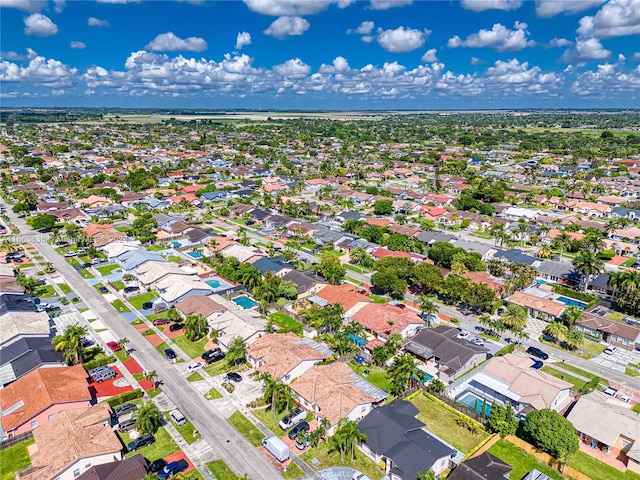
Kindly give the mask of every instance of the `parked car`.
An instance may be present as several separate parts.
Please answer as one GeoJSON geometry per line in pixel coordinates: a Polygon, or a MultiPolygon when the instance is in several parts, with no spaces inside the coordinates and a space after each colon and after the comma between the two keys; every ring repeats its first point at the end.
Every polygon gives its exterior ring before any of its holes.
{"type": "Polygon", "coordinates": [[[154,326],[158,326],[168,324],[170,323],[170,320],[167,318],[156,318],[158,319],[154,319],[152,323],[153,323],[154,326]]]}
{"type": "Polygon", "coordinates": [[[229,380],[237,383],[242,381],[242,379],[241,375],[235,372],[228,372],[226,376],[227,380],[229,380]]]}
{"type": "Polygon", "coordinates": [[[286,415],[280,420],[279,425],[282,430],[286,430],[296,425],[306,419],[307,414],[305,410],[300,407],[298,407],[286,415]]]}
{"type": "Polygon", "coordinates": [[[119,422],[118,427],[119,432],[124,433],[124,432],[128,432],[134,429],[135,429],[136,420],[134,419],[129,419],[122,422],[119,422]]]}
{"type": "Polygon", "coordinates": [[[357,471],[355,472],[354,472],[352,476],[352,480],[371,480],[367,475],[361,472],[357,471]]]}
{"type": "Polygon", "coordinates": [[[126,294],[136,292],[140,290],[140,287],[136,286],[128,286],[123,289],[123,293],[126,294]]]}
{"type": "Polygon", "coordinates": [[[302,421],[294,427],[289,431],[288,436],[291,440],[295,439],[298,435],[308,431],[309,429],[309,425],[306,421],[302,421]]]}
{"type": "Polygon", "coordinates": [[[184,324],[180,323],[173,323],[169,328],[170,331],[173,332],[178,331],[184,328],[184,324]]]}
{"type": "Polygon", "coordinates": [[[175,352],[171,349],[169,348],[164,350],[164,353],[167,358],[172,360],[177,358],[177,356],[175,352]]]}
{"type": "Polygon", "coordinates": [[[181,426],[185,424],[186,424],[187,421],[183,414],[177,409],[175,409],[169,412],[169,414],[170,418],[175,422],[177,426],[181,426]]]}
{"type": "Polygon", "coordinates": [[[111,341],[106,343],[107,347],[114,352],[116,352],[122,350],[122,348],[118,343],[114,341],[111,341]]]}
{"type": "Polygon", "coordinates": [[[611,355],[617,351],[617,348],[618,347],[609,345],[604,351],[605,354],[610,355],[611,355]]]}
{"type": "Polygon", "coordinates": [[[484,346],[484,341],[481,339],[476,337],[471,340],[471,343],[478,346],[484,346]]]}
{"type": "Polygon", "coordinates": [[[549,355],[537,347],[531,346],[527,348],[526,353],[527,353],[536,357],[546,360],[549,358],[549,355]]]}
{"type": "Polygon", "coordinates": [[[98,289],[100,293],[108,293],[108,288],[104,286],[100,286],[98,289]]]}
{"type": "Polygon", "coordinates": [[[201,355],[201,357],[207,364],[211,364],[221,360],[225,357],[225,355],[219,348],[215,348],[208,351],[201,355]]]}
{"type": "Polygon", "coordinates": [[[142,305],[142,309],[145,310],[149,310],[153,308],[153,303],[151,302],[144,302],[142,305]]]}
{"type": "Polygon", "coordinates": [[[303,450],[307,448],[311,444],[308,432],[304,432],[306,433],[299,434],[296,438],[295,443],[296,448],[299,450],[303,450]]]}
{"type": "Polygon", "coordinates": [[[155,441],[155,437],[151,434],[145,434],[132,441],[127,444],[127,448],[129,452],[135,451],[141,448],[143,448],[153,444],[155,441]]]}
{"type": "Polygon", "coordinates": [[[94,377],[100,373],[105,371],[109,371],[113,369],[112,368],[106,365],[102,365],[104,366],[99,366],[93,369],[88,372],[88,375],[93,378],[94,377]]]}
{"type": "Polygon", "coordinates": [[[75,252],[66,252],[63,256],[67,258],[77,256],[77,253],[75,252]]]}
{"type": "Polygon", "coordinates": [[[157,473],[158,477],[165,479],[169,477],[185,470],[188,468],[188,464],[185,459],[181,459],[176,461],[172,462],[167,465],[157,473]]]}
{"type": "Polygon", "coordinates": [[[134,411],[138,408],[136,404],[128,403],[122,405],[114,410],[114,415],[118,417],[120,416],[134,411]]]}
{"type": "Polygon", "coordinates": [[[154,313],[159,313],[168,310],[168,307],[165,305],[158,305],[154,307],[154,313]]]}
{"type": "Polygon", "coordinates": [[[106,381],[115,378],[118,374],[112,369],[105,371],[99,373],[93,377],[93,380],[98,383],[103,383],[101,382],[106,381]]]}
{"type": "Polygon", "coordinates": [[[189,364],[187,367],[189,373],[192,373],[197,371],[203,368],[204,366],[204,364],[200,362],[194,362],[196,363],[189,364]]]}
{"type": "Polygon", "coordinates": [[[470,333],[467,331],[462,331],[455,337],[461,339],[465,339],[469,337],[470,333]]]}
{"type": "Polygon", "coordinates": [[[147,471],[150,473],[155,473],[159,471],[164,468],[167,464],[167,463],[163,458],[152,461],[147,467],[147,471]]]}

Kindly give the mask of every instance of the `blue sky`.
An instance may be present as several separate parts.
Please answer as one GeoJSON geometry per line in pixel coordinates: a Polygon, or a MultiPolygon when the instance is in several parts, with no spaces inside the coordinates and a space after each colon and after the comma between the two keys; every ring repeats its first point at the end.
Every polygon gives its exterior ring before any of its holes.
{"type": "Polygon", "coordinates": [[[640,0],[464,0],[436,1],[386,0],[336,0],[152,1],[0,0],[0,103],[5,106],[99,106],[177,108],[324,109],[630,108],[640,108],[640,0]]]}

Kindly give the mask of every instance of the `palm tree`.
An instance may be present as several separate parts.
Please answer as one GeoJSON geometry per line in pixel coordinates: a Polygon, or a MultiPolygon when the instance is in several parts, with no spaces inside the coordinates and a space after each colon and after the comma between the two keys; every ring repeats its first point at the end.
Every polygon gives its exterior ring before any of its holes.
{"type": "Polygon", "coordinates": [[[585,341],[584,333],[582,331],[575,329],[570,329],[565,336],[565,341],[567,345],[574,349],[583,345],[585,341]]]}
{"type": "Polygon", "coordinates": [[[521,245],[523,244],[525,235],[528,231],[528,227],[526,223],[518,223],[518,224],[514,230],[518,237],[521,245]]]}
{"type": "Polygon", "coordinates": [[[527,324],[528,315],[526,310],[522,307],[518,305],[513,304],[509,304],[506,309],[501,316],[501,320],[504,325],[508,328],[518,327],[525,328],[527,324]]]}
{"type": "Polygon", "coordinates": [[[196,341],[204,337],[208,332],[209,327],[206,318],[199,314],[191,314],[186,317],[184,326],[184,330],[186,338],[191,341],[196,341]]]}
{"type": "Polygon", "coordinates": [[[395,359],[393,363],[389,368],[387,372],[386,377],[390,379],[389,393],[394,396],[401,395],[406,389],[411,381],[411,377],[417,369],[415,360],[410,354],[405,353],[395,359]]]}
{"type": "Polygon", "coordinates": [[[573,261],[573,265],[576,271],[582,274],[583,290],[585,293],[590,283],[590,277],[599,273],[604,269],[604,262],[596,256],[594,252],[588,251],[580,251],[575,257],[573,261]]]}
{"type": "Polygon", "coordinates": [[[399,333],[395,332],[390,334],[385,343],[384,346],[389,356],[394,355],[399,351],[402,346],[403,342],[403,336],[399,333]]]}
{"type": "Polygon", "coordinates": [[[352,321],[343,327],[344,333],[354,335],[362,338],[365,334],[365,327],[359,322],[352,321]]]}
{"type": "Polygon", "coordinates": [[[553,252],[550,246],[545,244],[536,252],[536,256],[540,258],[547,259],[551,257],[553,252]]]}
{"type": "Polygon", "coordinates": [[[339,421],[339,422],[335,432],[331,438],[333,442],[340,450],[341,456],[341,460],[343,460],[343,454],[345,449],[350,447],[351,451],[351,459],[353,462],[355,450],[357,443],[366,441],[368,437],[359,430],[357,422],[344,418],[339,421]]]}
{"type": "Polygon", "coordinates": [[[564,323],[570,328],[578,321],[582,320],[584,317],[583,310],[575,306],[568,306],[563,312],[561,318],[564,323]]]}
{"type": "Polygon", "coordinates": [[[419,296],[419,306],[422,314],[422,318],[424,319],[427,324],[427,326],[431,326],[432,322],[432,315],[438,314],[439,310],[435,303],[428,298],[424,295],[419,296]]]}
{"type": "Polygon", "coordinates": [[[7,254],[13,253],[18,251],[20,248],[18,244],[9,240],[4,240],[0,245],[0,251],[1,251],[7,254]]]}
{"type": "Polygon", "coordinates": [[[84,347],[82,345],[82,337],[87,334],[87,328],[79,325],[78,323],[73,325],[69,325],[64,329],[63,334],[53,338],[54,347],[56,351],[62,351],[65,362],[69,365],[81,364],[83,360],[84,347]]]}
{"type": "Polygon", "coordinates": [[[547,325],[544,331],[544,333],[552,337],[557,341],[568,333],[568,327],[561,322],[554,321],[547,325]]]}
{"type": "Polygon", "coordinates": [[[270,402],[271,404],[274,418],[281,409],[278,406],[286,403],[287,409],[292,398],[290,387],[282,382],[283,381],[273,378],[269,373],[262,373],[259,377],[264,384],[264,394],[263,398],[265,402],[270,402]]]}
{"type": "Polygon", "coordinates": [[[158,379],[158,375],[156,371],[154,370],[151,371],[146,373],[143,378],[153,383],[154,387],[156,387],[156,380],[158,379]]]}
{"type": "Polygon", "coordinates": [[[126,347],[126,346],[129,342],[129,340],[125,337],[126,338],[122,338],[117,341],[117,344],[124,350],[125,356],[128,354],[126,347]]]}
{"type": "Polygon", "coordinates": [[[553,239],[552,244],[553,246],[560,251],[560,262],[562,259],[563,251],[567,249],[571,244],[571,237],[564,231],[562,231],[553,239]]]}
{"type": "Polygon", "coordinates": [[[582,241],[582,244],[587,247],[592,249],[594,253],[603,248],[604,247],[603,234],[598,230],[590,230],[585,236],[582,241]]]}
{"type": "Polygon", "coordinates": [[[234,366],[241,363],[245,362],[246,358],[246,348],[247,346],[242,337],[237,336],[232,339],[226,352],[225,361],[228,366],[234,366]]]}
{"type": "Polygon", "coordinates": [[[149,401],[150,402],[144,402],[142,406],[136,411],[136,422],[135,427],[138,432],[143,435],[148,433],[153,434],[157,432],[162,422],[162,415],[156,405],[149,401]]]}
{"type": "Polygon", "coordinates": [[[242,245],[247,246],[248,246],[250,242],[246,229],[243,227],[239,227],[236,232],[239,240],[242,245]]]}

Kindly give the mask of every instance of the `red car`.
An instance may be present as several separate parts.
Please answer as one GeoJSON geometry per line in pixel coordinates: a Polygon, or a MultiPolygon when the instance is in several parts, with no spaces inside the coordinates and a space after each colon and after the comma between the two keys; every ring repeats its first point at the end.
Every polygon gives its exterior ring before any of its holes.
{"type": "Polygon", "coordinates": [[[111,341],[106,343],[107,347],[114,352],[122,350],[122,348],[117,342],[111,341]]]}
{"type": "Polygon", "coordinates": [[[158,319],[154,319],[152,323],[153,323],[154,326],[164,325],[170,323],[170,320],[167,318],[156,318],[158,319]]]}

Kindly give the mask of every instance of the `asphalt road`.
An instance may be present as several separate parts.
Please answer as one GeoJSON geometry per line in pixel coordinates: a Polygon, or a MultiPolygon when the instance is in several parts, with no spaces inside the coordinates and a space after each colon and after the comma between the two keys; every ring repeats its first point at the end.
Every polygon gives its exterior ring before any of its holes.
{"type": "Polygon", "coordinates": [[[217,456],[224,460],[233,471],[239,474],[247,473],[249,478],[271,480],[281,477],[280,473],[231,425],[223,415],[202,396],[195,393],[189,382],[148,342],[91,286],[87,283],[73,267],[46,242],[48,235],[33,233],[31,229],[22,219],[18,218],[8,208],[7,215],[20,230],[21,243],[32,243],[46,260],[52,263],[65,281],[87,306],[113,333],[116,338],[129,338],[129,348],[135,349],[135,356],[139,358],[146,368],[155,370],[163,384],[163,391],[169,398],[189,419],[196,427],[204,439],[211,447],[217,456]]]}

